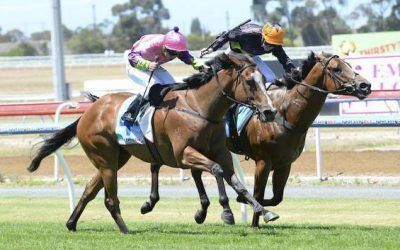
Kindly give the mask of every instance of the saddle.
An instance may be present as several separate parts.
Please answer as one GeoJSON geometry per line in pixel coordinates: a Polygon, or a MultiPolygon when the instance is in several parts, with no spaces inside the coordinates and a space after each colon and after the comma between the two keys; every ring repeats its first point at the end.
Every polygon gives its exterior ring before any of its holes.
{"type": "Polygon", "coordinates": [[[243,149],[244,148],[241,144],[241,139],[244,134],[245,133],[241,133],[253,115],[255,113],[250,109],[242,105],[234,104],[228,111],[225,118],[225,129],[227,140],[230,140],[235,150],[235,153],[240,154],[247,154],[243,149]]]}

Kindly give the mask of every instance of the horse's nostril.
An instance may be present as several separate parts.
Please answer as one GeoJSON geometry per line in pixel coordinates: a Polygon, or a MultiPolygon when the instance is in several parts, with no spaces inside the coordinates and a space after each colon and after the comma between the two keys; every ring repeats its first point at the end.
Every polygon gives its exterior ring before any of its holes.
{"type": "Polygon", "coordinates": [[[365,82],[361,83],[360,84],[359,86],[361,90],[369,90],[371,87],[371,85],[367,83],[363,83],[365,82]]]}

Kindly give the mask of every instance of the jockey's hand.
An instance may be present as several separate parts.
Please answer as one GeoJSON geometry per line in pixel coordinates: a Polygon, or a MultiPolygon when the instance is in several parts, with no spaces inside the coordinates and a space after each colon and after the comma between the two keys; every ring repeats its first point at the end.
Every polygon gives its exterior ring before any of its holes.
{"type": "Polygon", "coordinates": [[[291,73],[291,78],[297,81],[301,81],[301,76],[302,78],[300,68],[296,67],[298,68],[295,68],[291,69],[290,75],[291,73]]]}
{"type": "Polygon", "coordinates": [[[154,71],[158,66],[158,63],[154,62],[150,62],[149,66],[148,67],[149,72],[150,71],[154,71]]]}

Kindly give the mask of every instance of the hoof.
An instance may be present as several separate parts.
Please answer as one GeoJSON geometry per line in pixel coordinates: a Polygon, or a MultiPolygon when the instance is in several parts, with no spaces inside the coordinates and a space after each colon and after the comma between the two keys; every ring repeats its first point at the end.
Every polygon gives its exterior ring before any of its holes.
{"type": "Polygon", "coordinates": [[[263,215],[265,223],[269,223],[268,222],[277,220],[279,217],[279,215],[273,212],[269,211],[268,211],[263,215]]]}
{"type": "Polygon", "coordinates": [[[66,226],[70,232],[76,232],[76,224],[68,221],[66,224],[66,226]]]}
{"type": "Polygon", "coordinates": [[[149,202],[146,202],[142,205],[141,210],[141,214],[145,214],[150,212],[154,209],[153,208],[149,202]]]}
{"type": "Polygon", "coordinates": [[[239,203],[248,204],[248,203],[245,199],[244,197],[240,196],[239,195],[236,199],[237,202],[239,203]]]}
{"type": "Polygon", "coordinates": [[[195,214],[194,218],[197,224],[201,224],[205,221],[207,213],[207,211],[204,212],[203,210],[197,210],[195,214]]]}
{"type": "Polygon", "coordinates": [[[232,212],[230,211],[223,211],[221,215],[221,218],[224,222],[225,223],[229,225],[234,225],[235,223],[234,217],[232,212]]]}

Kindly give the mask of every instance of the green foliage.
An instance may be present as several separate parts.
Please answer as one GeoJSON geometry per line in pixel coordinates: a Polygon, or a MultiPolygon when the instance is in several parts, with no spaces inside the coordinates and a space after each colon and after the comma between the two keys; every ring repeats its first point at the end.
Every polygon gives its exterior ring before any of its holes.
{"type": "Polygon", "coordinates": [[[357,20],[360,18],[367,16],[368,18],[366,24],[357,29],[357,32],[369,32],[392,31],[396,31],[400,29],[400,0],[373,0],[368,3],[361,4],[352,12],[351,17],[352,19],[357,20]],[[389,15],[386,14],[389,13],[389,15]]]}
{"type": "Polygon", "coordinates": [[[114,5],[112,11],[113,15],[118,17],[119,19],[112,29],[112,37],[110,41],[111,49],[121,52],[130,48],[130,46],[142,36],[146,34],[157,33],[164,33],[168,30],[162,27],[162,20],[166,20],[169,19],[169,12],[163,5],[162,0],[131,0],[127,3],[114,5]]]}
{"type": "Polygon", "coordinates": [[[203,30],[201,26],[199,18],[194,18],[193,20],[192,18],[191,27],[191,34],[197,35],[201,35],[203,32],[203,30]]]}
{"type": "Polygon", "coordinates": [[[341,33],[350,33],[351,30],[344,18],[339,15],[338,9],[346,5],[346,1],[342,0],[325,0],[321,1],[309,0],[305,1],[295,0],[280,0],[276,1],[262,0],[253,0],[253,13],[256,20],[263,23],[268,22],[276,22],[282,24],[286,29],[286,37],[290,40],[285,44],[292,45],[299,44],[301,43],[306,46],[313,45],[327,45],[331,43],[331,35],[341,33]],[[298,37],[302,37],[300,41],[298,41],[298,37]]]}
{"type": "Polygon", "coordinates": [[[31,39],[36,41],[45,40],[50,41],[51,39],[51,32],[47,30],[44,31],[31,33],[33,34],[31,34],[31,39]]]}
{"type": "Polygon", "coordinates": [[[91,53],[104,53],[105,47],[101,30],[91,28],[87,28],[81,28],[76,30],[73,36],[68,40],[67,44],[70,49],[72,53],[76,54],[91,53]]]}
{"type": "Polygon", "coordinates": [[[189,50],[199,50],[203,48],[207,47],[215,40],[215,36],[213,36],[209,34],[200,35],[196,34],[191,34],[187,36],[187,42],[189,50]]]}
{"type": "Polygon", "coordinates": [[[26,42],[20,42],[17,47],[7,52],[3,53],[0,54],[0,56],[34,56],[38,55],[38,52],[33,46],[26,42]]]}

